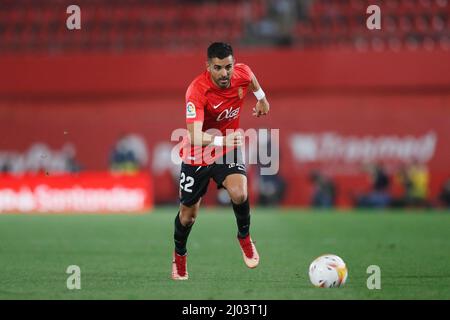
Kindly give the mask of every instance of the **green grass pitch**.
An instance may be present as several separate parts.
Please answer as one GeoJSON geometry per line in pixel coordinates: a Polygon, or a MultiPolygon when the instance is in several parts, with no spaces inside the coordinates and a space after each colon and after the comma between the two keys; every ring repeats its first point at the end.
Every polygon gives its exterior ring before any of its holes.
{"type": "Polygon", "coordinates": [[[202,208],[188,242],[188,269],[190,276],[189,281],[174,281],[170,279],[173,244],[173,220],[176,213],[176,208],[160,208],[150,214],[138,215],[0,215],[0,299],[226,299],[288,299],[450,299],[450,215],[448,211],[408,211],[404,212],[358,211],[340,212],[253,208],[251,231],[261,257],[259,268],[250,271],[244,264],[236,237],[235,219],[231,209],[202,208]],[[349,269],[349,277],[345,287],[330,289],[315,288],[309,283],[308,268],[312,260],[323,253],[333,253],[343,257],[349,269]],[[81,290],[68,290],[66,269],[69,265],[78,265],[81,269],[81,290]],[[381,290],[369,290],[366,285],[369,275],[366,271],[369,265],[378,265],[381,269],[381,290]]]}

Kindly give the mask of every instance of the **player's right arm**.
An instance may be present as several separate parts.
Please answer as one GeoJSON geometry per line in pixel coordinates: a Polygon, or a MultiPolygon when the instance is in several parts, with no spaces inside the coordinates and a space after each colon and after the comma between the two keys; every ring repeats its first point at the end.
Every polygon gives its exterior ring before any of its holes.
{"type": "Polygon", "coordinates": [[[212,144],[218,146],[242,146],[243,138],[239,132],[235,132],[226,136],[215,136],[203,131],[204,112],[207,102],[204,93],[195,86],[195,82],[189,86],[189,87],[186,93],[186,120],[188,135],[191,145],[198,146],[206,146],[212,144]]]}
{"type": "Polygon", "coordinates": [[[213,144],[217,146],[226,146],[230,147],[237,146],[241,146],[243,142],[243,137],[240,132],[234,132],[226,136],[215,136],[202,131],[203,122],[199,121],[194,121],[196,122],[187,123],[187,128],[191,145],[200,146],[204,146],[208,145],[213,144]]]}

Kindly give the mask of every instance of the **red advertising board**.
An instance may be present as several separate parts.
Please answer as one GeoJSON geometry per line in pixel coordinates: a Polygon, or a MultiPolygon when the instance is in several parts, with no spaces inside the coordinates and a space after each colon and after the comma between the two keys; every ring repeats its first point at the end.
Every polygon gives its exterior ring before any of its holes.
{"type": "MultiPolygon", "coordinates": [[[[370,181],[363,169],[364,164],[382,160],[394,173],[398,164],[405,163],[416,158],[425,163],[430,171],[430,196],[436,197],[444,181],[450,177],[450,115],[450,95],[405,95],[324,96],[308,95],[268,95],[273,109],[267,117],[255,118],[250,115],[254,100],[248,97],[242,111],[241,124],[244,129],[255,128],[280,129],[280,173],[287,181],[285,205],[307,205],[311,197],[312,186],[308,180],[309,170],[318,169],[336,178],[340,185],[339,204],[351,205],[346,190],[355,189],[360,191],[368,188],[370,181]]],[[[68,102],[62,107],[59,102],[40,102],[29,105],[17,102],[0,106],[0,116],[11,119],[0,127],[0,163],[11,160],[13,166],[30,162],[32,145],[45,142],[53,151],[47,159],[53,165],[61,154],[54,150],[62,150],[69,142],[76,150],[76,158],[86,170],[107,170],[109,153],[122,132],[137,134],[145,140],[148,151],[148,160],[144,168],[152,174],[155,183],[154,198],[156,203],[172,202],[176,204],[178,188],[175,177],[178,169],[171,163],[170,151],[177,142],[170,140],[173,130],[185,127],[183,97],[168,98],[110,99],[91,101],[68,102]]],[[[215,199],[208,196],[215,193],[211,187],[204,203],[215,203],[215,199]]]]}
{"type": "MultiPolygon", "coordinates": [[[[317,169],[332,177],[338,185],[338,205],[351,206],[350,192],[363,192],[370,187],[369,175],[364,170],[364,165],[380,161],[387,165],[390,174],[394,176],[399,165],[417,160],[426,165],[430,173],[429,196],[435,200],[444,182],[450,178],[450,57],[445,51],[357,52],[342,52],[279,50],[248,50],[235,53],[237,61],[247,63],[256,74],[271,104],[270,115],[256,119],[250,115],[256,99],[250,95],[245,101],[241,116],[242,129],[263,128],[280,129],[280,174],[286,181],[287,187],[283,205],[309,205],[313,188],[308,176],[311,171],[317,169]]],[[[178,196],[177,175],[180,169],[171,162],[170,151],[177,142],[170,139],[173,130],[185,127],[185,90],[194,77],[204,69],[204,52],[178,52],[172,53],[152,52],[143,54],[97,55],[78,54],[58,56],[4,56],[0,64],[0,145],[0,166],[9,170],[34,169],[37,144],[45,144],[52,155],[43,161],[46,167],[57,168],[68,144],[76,150],[76,159],[86,171],[108,171],[110,151],[122,134],[137,134],[145,143],[148,154],[142,168],[151,174],[156,187],[150,198],[157,203],[176,203],[178,196]]],[[[216,204],[214,187],[210,189],[203,203],[216,204]]],[[[251,183],[256,170],[249,168],[251,183]]],[[[402,192],[395,185],[393,192],[402,192]]]]}
{"type": "Polygon", "coordinates": [[[153,206],[152,187],[150,175],[143,173],[128,175],[117,175],[106,172],[87,172],[78,174],[54,174],[50,175],[44,174],[31,175],[29,174],[18,176],[4,174],[0,178],[0,213],[11,212],[34,212],[51,213],[55,212],[92,213],[115,213],[142,212],[150,210],[153,206]]]}

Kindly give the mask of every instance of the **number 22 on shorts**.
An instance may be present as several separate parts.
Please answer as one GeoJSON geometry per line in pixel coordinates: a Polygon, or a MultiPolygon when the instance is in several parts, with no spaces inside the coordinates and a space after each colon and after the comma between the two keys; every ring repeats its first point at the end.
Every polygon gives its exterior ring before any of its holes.
{"type": "Polygon", "coordinates": [[[195,181],[193,177],[189,176],[186,176],[184,172],[182,172],[181,175],[180,185],[180,189],[190,193],[192,192],[191,186],[192,187],[195,181]],[[183,185],[184,183],[184,187],[183,185]]]}

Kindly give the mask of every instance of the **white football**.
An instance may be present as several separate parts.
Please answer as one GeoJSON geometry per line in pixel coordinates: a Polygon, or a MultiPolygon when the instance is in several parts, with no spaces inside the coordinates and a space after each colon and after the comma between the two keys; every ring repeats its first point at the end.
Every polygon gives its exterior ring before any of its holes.
{"type": "Polygon", "coordinates": [[[311,283],[316,287],[327,288],[340,287],[345,284],[348,275],[348,271],[345,262],[339,256],[332,254],[326,254],[318,257],[312,262],[309,268],[309,275],[311,283]]]}

